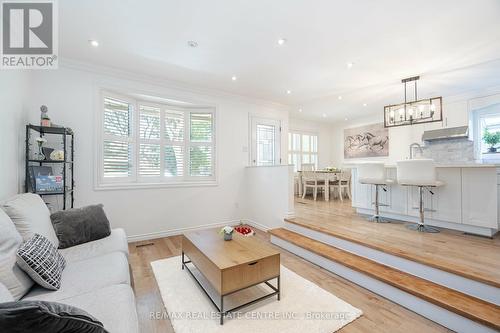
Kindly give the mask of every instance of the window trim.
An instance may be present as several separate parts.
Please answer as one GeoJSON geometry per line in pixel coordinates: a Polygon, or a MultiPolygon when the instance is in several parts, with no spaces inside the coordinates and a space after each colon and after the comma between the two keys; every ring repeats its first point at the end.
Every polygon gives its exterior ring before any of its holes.
{"type": "MultiPolygon", "coordinates": [[[[213,105],[194,105],[182,106],[165,102],[161,103],[154,101],[149,101],[145,98],[116,93],[106,89],[99,89],[95,117],[96,123],[94,136],[95,140],[94,177],[94,190],[134,189],[180,187],[194,187],[217,186],[218,173],[217,166],[217,108],[213,105]],[[103,129],[104,121],[104,98],[112,98],[132,104],[132,134],[129,140],[132,144],[132,175],[128,177],[104,178],[103,153],[103,147],[106,136],[103,129]],[[144,142],[140,137],[139,125],[140,121],[139,105],[160,107],[160,138],[159,142],[160,146],[161,173],[160,177],[139,176],[139,154],[140,144],[144,142]],[[190,125],[190,116],[192,112],[212,114],[212,143],[200,143],[212,146],[212,176],[205,177],[199,176],[190,176],[189,169],[190,125]],[[163,149],[167,143],[164,137],[164,130],[165,110],[175,110],[184,112],[184,136],[182,144],[184,151],[183,176],[169,177],[164,177],[164,154],[163,149]]],[[[177,100],[176,98],[169,97],[168,99],[177,100]]],[[[162,97],[150,94],[156,98],[162,97]]]]}

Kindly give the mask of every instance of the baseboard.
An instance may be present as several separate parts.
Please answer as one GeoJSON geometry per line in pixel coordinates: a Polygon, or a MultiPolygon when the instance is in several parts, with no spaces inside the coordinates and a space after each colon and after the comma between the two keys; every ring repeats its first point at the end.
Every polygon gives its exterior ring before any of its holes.
{"type": "Polygon", "coordinates": [[[247,223],[247,220],[242,219],[240,220],[232,220],[221,222],[201,225],[190,227],[173,229],[155,232],[143,234],[128,236],[127,239],[129,243],[132,242],[148,240],[178,235],[190,231],[201,230],[210,228],[223,227],[228,225],[233,226],[238,225],[242,223],[247,223]]]}
{"type": "Polygon", "coordinates": [[[248,219],[243,219],[242,222],[260,230],[266,232],[271,229],[272,228],[270,228],[259,223],[255,221],[248,219]]]}

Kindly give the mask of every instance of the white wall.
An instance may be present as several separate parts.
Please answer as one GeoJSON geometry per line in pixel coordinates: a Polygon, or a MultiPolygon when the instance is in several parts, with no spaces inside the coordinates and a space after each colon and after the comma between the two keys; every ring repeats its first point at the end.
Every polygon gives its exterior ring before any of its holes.
{"type": "Polygon", "coordinates": [[[23,188],[24,162],[24,127],[26,120],[26,111],[24,103],[28,87],[28,72],[20,70],[15,70],[9,71],[3,70],[0,74],[0,152],[1,159],[0,166],[0,200],[4,199],[19,192],[23,188]]]}
{"type": "Polygon", "coordinates": [[[452,127],[469,125],[470,115],[472,111],[480,107],[484,107],[485,103],[498,103],[500,100],[500,88],[494,88],[486,90],[466,93],[460,95],[443,97],[443,122],[439,122],[390,128],[389,131],[389,156],[381,158],[351,159],[344,159],[343,149],[344,141],[344,129],[383,122],[383,110],[372,110],[371,115],[366,117],[356,119],[333,126],[332,139],[333,165],[341,165],[345,162],[355,162],[361,160],[380,160],[391,164],[401,159],[405,159],[409,157],[409,145],[414,142],[422,144],[421,138],[424,131],[445,127],[452,127]]]}
{"type": "MultiPolygon", "coordinates": [[[[58,71],[40,71],[33,74],[30,95],[30,110],[36,110],[30,114],[30,120],[36,121],[39,115],[37,111],[41,104],[48,105],[50,119],[55,123],[73,128],[75,135],[75,172],[76,190],[75,194],[76,206],[81,206],[93,203],[103,203],[113,227],[123,227],[129,236],[133,236],[137,239],[176,233],[185,229],[202,225],[235,222],[247,217],[245,179],[244,181],[245,168],[248,164],[248,129],[249,114],[261,114],[282,120],[285,134],[288,130],[288,111],[277,107],[255,102],[239,97],[216,92],[210,93],[176,88],[175,84],[162,82],[149,83],[155,81],[142,77],[135,77],[125,73],[109,72],[97,74],[93,68],[81,69],[62,66],[58,71]],[[100,87],[125,92],[147,93],[164,97],[210,104],[217,107],[217,121],[216,138],[218,186],[203,187],[143,189],[123,190],[94,190],[94,155],[95,145],[93,138],[96,133],[94,115],[97,106],[96,99],[100,87]]],[[[286,156],[285,149],[282,156],[286,156]]]]}
{"type": "Polygon", "coordinates": [[[333,148],[333,136],[332,125],[328,123],[324,123],[307,120],[300,119],[296,118],[289,118],[289,124],[290,130],[294,130],[313,133],[318,135],[318,167],[321,168],[332,166],[334,161],[333,148]]]}
{"type": "Polygon", "coordinates": [[[294,216],[294,199],[293,188],[294,184],[293,177],[293,166],[289,165],[282,165],[280,166],[259,167],[257,166],[247,167],[245,170],[245,179],[246,183],[245,188],[246,194],[246,199],[250,204],[246,206],[248,210],[246,214],[253,223],[264,230],[281,227],[284,225],[284,218],[294,216]]]}

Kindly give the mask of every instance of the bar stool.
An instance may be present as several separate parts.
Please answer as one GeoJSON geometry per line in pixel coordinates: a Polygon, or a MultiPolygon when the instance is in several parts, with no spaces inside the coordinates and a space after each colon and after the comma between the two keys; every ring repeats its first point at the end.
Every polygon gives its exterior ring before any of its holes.
{"type": "Polygon", "coordinates": [[[419,211],[420,219],[418,224],[410,224],[405,227],[411,230],[416,230],[420,232],[438,233],[439,229],[424,224],[424,211],[428,209],[424,209],[424,197],[423,199],[424,190],[428,190],[431,195],[434,195],[432,189],[443,185],[445,183],[436,179],[436,170],[434,162],[432,159],[415,159],[413,160],[405,160],[397,162],[397,175],[398,183],[404,186],[414,186],[418,187],[419,195],[419,211]]]}
{"type": "Polygon", "coordinates": [[[394,183],[394,180],[386,178],[386,172],[385,168],[384,163],[378,163],[371,162],[369,163],[363,163],[358,165],[358,179],[359,183],[364,184],[371,185],[375,185],[375,213],[369,220],[374,222],[381,223],[385,223],[389,222],[381,217],[379,214],[379,207],[388,205],[384,204],[379,203],[379,189],[381,186],[384,191],[387,191],[387,185],[394,183]]]}

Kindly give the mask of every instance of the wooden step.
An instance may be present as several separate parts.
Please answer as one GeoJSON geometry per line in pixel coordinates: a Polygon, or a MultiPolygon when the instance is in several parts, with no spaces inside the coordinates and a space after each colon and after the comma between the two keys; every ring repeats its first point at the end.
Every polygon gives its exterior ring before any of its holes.
{"type": "Polygon", "coordinates": [[[267,231],[272,235],[323,257],[376,279],[450,311],[477,322],[500,331],[500,307],[495,305],[459,292],[409,274],[326,244],[301,235],[283,228],[279,228],[267,231]]]}
{"type": "Polygon", "coordinates": [[[346,219],[314,216],[310,218],[285,218],[286,222],[377,250],[413,261],[473,280],[500,288],[500,262],[498,258],[500,251],[500,243],[496,240],[482,239],[447,230],[442,230],[441,234],[421,234],[410,232],[404,227],[404,223],[373,224],[360,217],[346,219]],[[460,244],[468,243],[465,253],[460,244]]]}

